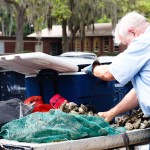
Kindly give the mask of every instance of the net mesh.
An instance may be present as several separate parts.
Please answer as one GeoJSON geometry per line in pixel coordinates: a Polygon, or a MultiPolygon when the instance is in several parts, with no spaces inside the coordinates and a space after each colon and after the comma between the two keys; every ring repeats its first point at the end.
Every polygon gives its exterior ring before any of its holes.
{"type": "Polygon", "coordinates": [[[59,110],[51,110],[51,111],[44,113],[39,112],[33,113],[20,119],[17,119],[10,122],[2,126],[0,134],[4,139],[14,140],[22,142],[44,143],[58,141],[74,140],[76,139],[92,137],[101,136],[111,135],[115,134],[119,134],[120,132],[114,128],[102,118],[95,116],[82,115],[65,113],[59,110]]]}

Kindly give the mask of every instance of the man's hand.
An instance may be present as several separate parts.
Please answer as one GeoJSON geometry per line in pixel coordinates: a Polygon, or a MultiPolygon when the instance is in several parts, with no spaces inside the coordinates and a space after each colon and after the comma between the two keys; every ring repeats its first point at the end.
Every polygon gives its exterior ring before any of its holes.
{"type": "Polygon", "coordinates": [[[93,74],[97,77],[101,79],[107,81],[111,81],[116,79],[114,77],[109,70],[109,66],[111,65],[96,65],[93,70],[93,74]]]}
{"type": "Polygon", "coordinates": [[[131,89],[125,96],[116,106],[109,110],[105,112],[99,112],[98,115],[103,118],[108,122],[112,121],[114,117],[115,118],[118,114],[119,115],[133,109],[137,107],[139,103],[138,100],[138,98],[134,89],[131,89]]]}
{"type": "Polygon", "coordinates": [[[104,112],[99,112],[98,115],[99,116],[105,119],[105,121],[110,122],[115,118],[115,116],[111,111],[108,111],[104,112]]]}
{"type": "Polygon", "coordinates": [[[82,69],[81,71],[93,76],[94,76],[93,71],[93,70],[97,65],[101,65],[99,61],[97,60],[95,60],[92,64],[82,69]]]}

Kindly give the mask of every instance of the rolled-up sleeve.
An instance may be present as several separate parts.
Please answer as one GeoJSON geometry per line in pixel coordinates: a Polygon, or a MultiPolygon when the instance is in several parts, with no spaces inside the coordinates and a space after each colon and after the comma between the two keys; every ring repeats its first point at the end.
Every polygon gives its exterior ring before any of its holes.
{"type": "Polygon", "coordinates": [[[145,64],[147,52],[145,52],[143,48],[144,48],[141,43],[135,42],[128,47],[128,49],[121,53],[117,56],[115,58],[111,64],[110,65],[109,70],[116,80],[120,83],[124,85],[130,81],[139,71],[143,66],[145,64]]]}

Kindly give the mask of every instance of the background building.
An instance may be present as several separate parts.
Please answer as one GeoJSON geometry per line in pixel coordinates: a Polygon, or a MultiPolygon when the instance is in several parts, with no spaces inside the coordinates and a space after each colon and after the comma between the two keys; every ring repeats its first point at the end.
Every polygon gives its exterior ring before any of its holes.
{"type": "MultiPolygon", "coordinates": [[[[98,23],[94,25],[95,27],[94,31],[93,33],[93,29],[90,29],[86,30],[86,37],[83,39],[80,38],[79,33],[77,33],[76,37],[69,51],[81,51],[86,52],[86,51],[95,53],[99,56],[104,55],[115,55],[124,50],[126,48],[123,46],[119,46],[114,43],[112,32],[112,25],[109,23],[98,23]]],[[[27,52],[33,52],[38,51],[46,53],[52,55],[59,55],[64,52],[62,52],[62,29],[61,25],[53,25],[52,30],[48,30],[48,28],[43,29],[40,34],[33,33],[24,38],[24,51],[27,52]]],[[[6,37],[0,36],[0,53],[15,53],[15,37],[6,37]]],[[[68,39],[70,34],[67,30],[68,39]]]]}

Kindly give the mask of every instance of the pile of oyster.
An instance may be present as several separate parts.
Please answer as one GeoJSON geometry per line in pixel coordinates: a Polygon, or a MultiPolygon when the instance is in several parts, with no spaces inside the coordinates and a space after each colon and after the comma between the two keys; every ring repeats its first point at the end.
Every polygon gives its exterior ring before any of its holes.
{"type": "Polygon", "coordinates": [[[81,114],[92,115],[96,115],[96,109],[90,105],[84,105],[82,103],[79,107],[76,103],[72,102],[67,103],[69,102],[64,102],[60,107],[59,109],[64,112],[68,113],[77,114],[81,114]]]}
{"type": "Polygon", "coordinates": [[[122,115],[124,116],[120,117],[117,119],[115,124],[114,125],[118,127],[121,126],[125,127],[127,130],[140,129],[142,129],[150,127],[150,118],[144,115],[141,109],[140,108],[136,110],[133,110],[131,114],[127,115],[122,115]]]}

